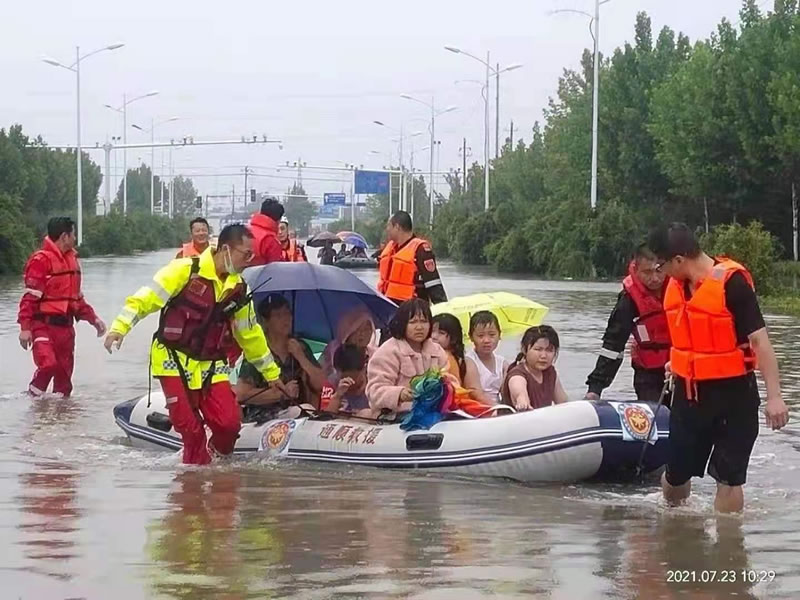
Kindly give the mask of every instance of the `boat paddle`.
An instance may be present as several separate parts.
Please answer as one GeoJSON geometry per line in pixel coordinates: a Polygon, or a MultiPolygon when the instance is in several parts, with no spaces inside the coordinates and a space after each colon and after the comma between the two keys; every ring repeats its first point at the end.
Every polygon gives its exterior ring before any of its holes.
{"type": "Polygon", "coordinates": [[[639,458],[636,469],[636,478],[643,482],[644,477],[644,461],[648,447],[650,446],[651,437],[653,430],[657,425],[657,420],[659,412],[667,396],[671,392],[674,397],[673,380],[671,374],[666,380],[661,392],[657,406],[654,412],[653,418],[643,442],[643,446],[639,458]]]}

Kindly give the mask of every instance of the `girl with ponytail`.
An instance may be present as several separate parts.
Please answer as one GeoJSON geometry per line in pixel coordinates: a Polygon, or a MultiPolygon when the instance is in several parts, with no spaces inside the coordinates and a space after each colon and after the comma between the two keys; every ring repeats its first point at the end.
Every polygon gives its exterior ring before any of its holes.
{"type": "Polygon", "coordinates": [[[501,392],[503,402],[514,407],[517,411],[524,411],[551,405],[567,402],[568,398],[559,379],[553,363],[557,357],[559,349],[559,340],[557,332],[550,326],[542,325],[529,328],[523,336],[521,343],[521,351],[508,371],[503,384],[501,392]]]}
{"type": "Polygon", "coordinates": [[[465,350],[463,332],[460,321],[453,314],[443,313],[433,317],[432,339],[441,346],[447,356],[449,365],[448,372],[457,378],[459,386],[470,391],[470,396],[481,402],[492,403],[482,389],[478,370],[473,360],[465,356],[465,350]]]}

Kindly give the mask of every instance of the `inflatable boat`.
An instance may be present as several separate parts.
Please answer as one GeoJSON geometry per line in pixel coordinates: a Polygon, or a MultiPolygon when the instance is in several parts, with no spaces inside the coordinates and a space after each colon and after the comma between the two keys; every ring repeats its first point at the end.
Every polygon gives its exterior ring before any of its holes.
{"type": "MultiPolygon", "coordinates": [[[[472,476],[502,477],[525,482],[571,482],[590,479],[615,481],[629,478],[636,470],[644,443],[652,444],[645,454],[643,472],[651,473],[666,463],[669,432],[669,409],[664,407],[657,411],[654,405],[631,402],[590,402],[581,400],[527,412],[477,419],[461,418],[444,420],[428,430],[403,431],[398,424],[383,424],[370,420],[322,417],[307,417],[243,424],[234,453],[255,453],[300,460],[400,469],[422,469],[472,476]],[[654,417],[658,420],[651,430],[654,417]]],[[[123,402],[114,408],[115,421],[136,447],[179,450],[182,444],[169,419],[163,394],[153,392],[149,405],[147,396],[123,402]]]]}
{"type": "Polygon", "coordinates": [[[366,257],[345,257],[335,261],[333,265],[345,269],[373,269],[377,268],[377,259],[366,257]]]}

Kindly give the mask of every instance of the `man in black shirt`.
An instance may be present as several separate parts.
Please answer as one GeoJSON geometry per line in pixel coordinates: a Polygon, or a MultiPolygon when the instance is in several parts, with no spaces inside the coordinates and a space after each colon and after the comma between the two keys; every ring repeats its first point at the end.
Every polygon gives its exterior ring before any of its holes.
{"type": "Polygon", "coordinates": [[[765,411],[766,424],[774,430],[782,429],[788,421],[788,410],[781,396],[778,365],[757,300],[749,273],[739,264],[724,258],[714,259],[702,252],[691,230],[681,222],[652,232],[647,245],[659,258],[659,268],[671,278],[664,304],[673,345],[667,370],[675,375],[674,393],[670,422],[670,455],[662,483],[663,494],[669,504],[676,505],[686,501],[691,491],[691,478],[708,472],[717,482],[715,509],[720,512],[739,512],[744,504],[742,486],[745,482],[750,455],[759,431],[758,410],[760,402],[754,371],[757,364],[765,381],[767,392],[765,411]]]}
{"type": "Polygon", "coordinates": [[[638,248],[614,308],[603,336],[603,343],[594,369],[587,380],[588,391],[584,399],[599,400],[603,390],[611,385],[623,361],[625,346],[633,333],[634,339],[631,351],[631,362],[634,372],[633,384],[638,400],[657,403],[663,390],[665,378],[664,367],[669,358],[670,339],[663,307],[663,297],[665,289],[665,275],[656,269],[657,258],[643,245],[638,248]]]}

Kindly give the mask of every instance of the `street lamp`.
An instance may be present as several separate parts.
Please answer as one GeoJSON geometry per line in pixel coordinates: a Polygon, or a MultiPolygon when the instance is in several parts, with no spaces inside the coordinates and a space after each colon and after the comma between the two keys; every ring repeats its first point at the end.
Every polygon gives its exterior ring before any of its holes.
{"type": "Polygon", "coordinates": [[[489,139],[490,134],[489,115],[489,80],[491,74],[497,77],[496,91],[496,110],[497,114],[496,119],[496,158],[499,153],[499,77],[501,73],[515,70],[523,66],[518,63],[511,64],[500,70],[499,63],[496,68],[492,68],[490,62],[490,54],[487,50],[486,61],[470,53],[459,48],[451,46],[445,46],[445,49],[456,54],[462,54],[471,58],[486,66],[485,84],[484,82],[485,91],[484,100],[485,104],[484,119],[484,195],[485,212],[489,210],[489,154],[490,150],[489,139]]]}
{"type": "Polygon", "coordinates": [[[151,126],[149,129],[145,129],[133,123],[132,127],[145,133],[149,132],[151,136],[151,175],[150,198],[150,203],[151,215],[154,215],[154,186],[155,182],[154,161],[154,131],[156,126],[159,125],[179,120],[179,117],[175,116],[158,122],[156,122],[151,117],[151,126]]]}
{"type": "Polygon", "coordinates": [[[399,129],[394,128],[379,120],[374,120],[373,123],[389,130],[399,135],[399,138],[394,138],[390,141],[399,141],[399,163],[401,175],[400,178],[400,197],[399,202],[400,210],[405,210],[407,205],[407,199],[405,187],[404,152],[403,149],[403,142],[406,137],[416,137],[423,134],[420,130],[409,135],[404,134],[404,125],[402,122],[399,129]]]}
{"type": "Polygon", "coordinates": [[[600,15],[600,6],[611,1],[609,0],[595,0],[595,10],[593,15],[585,11],[573,9],[563,9],[555,10],[550,14],[565,13],[575,13],[590,17],[590,34],[592,22],[594,24],[593,41],[593,102],[592,125],[592,155],[590,205],[593,211],[596,207],[597,201],[598,142],[598,117],[599,95],[599,37],[600,15]]]}
{"type": "Polygon", "coordinates": [[[158,95],[159,91],[152,91],[128,100],[126,95],[123,93],[123,102],[121,106],[117,108],[109,104],[104,104],[105,107],[123,115],[123,168],[124,172],[123,177],[123,214],[127,214],[127,148],[124,147],[127,145],[127,106],[132,103],[141,99],[158,95]]]}
{"type": "Polygon", "coordinates": [[[436,111],[434,97],[429,103],[407,94],[401,94],[402,98],[419,103],[431,109],[430,136],[430,162],[429,201],[430,205],[429,226],[433,228],[434,206],[433,182],[434,168],[435,128],[435,117],[458,109],[456,106],[450,106],[440,111],[436,111]]]}
{"type": "Polygon", "coordinates": [[[75,73],[76,77],[76,101],[77,141],[76,146],[77,168],[77,242],[79,246],[82,244],[83,237],[82,200],[82,172],[81,125],[80,96],[80,65],[81,61],[95,54],[105,51],[110,51],[123,47],[124,43],[115,43],[81,56],[80,51],[80,47],[76,46],[76,61],[69,66],[48,57],[43,57],[42,61],[52,66],[63,68],[75,73]]]}

